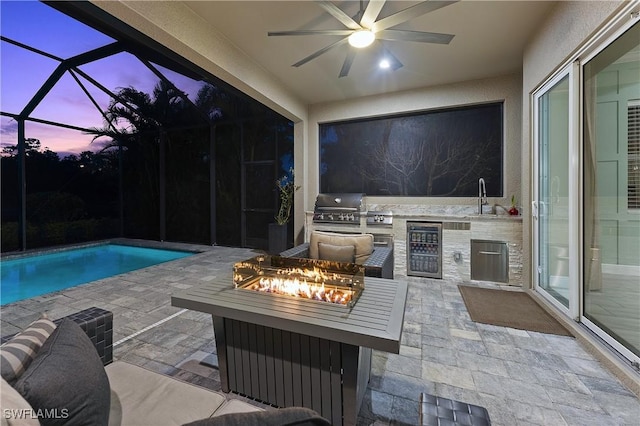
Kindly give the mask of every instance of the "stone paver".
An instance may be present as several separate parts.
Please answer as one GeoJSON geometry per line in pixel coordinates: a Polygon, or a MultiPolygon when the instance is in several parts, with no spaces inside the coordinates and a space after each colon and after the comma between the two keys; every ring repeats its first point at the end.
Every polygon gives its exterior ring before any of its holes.
{"type": "MultiPolygon", "coordinates": [[[[443,280],[397,277],[409,281],[409,293],[400,355],[374,351],[371,378],[358,421],[359,425],[417,424],[418,419],[418,403],[420,391],[487,407],[494,425],[537,425],[552,426],[581,425],[636,425],[640,414],[640,400],[573,338],[523,331],[471,322],[455,283],[443,280]]],[[[144,367],[216,390],[220,389],[219,374],[215,366],[217,359],[211,317],[205,314],[178,309],[170,306],[170,294],[206,282],[221,274],[231,276],[232,263],[257,255],[251,249],[199,246],[168,243],[151,243],[155,246],[198,250],[203,252],[190,257],[4,306],[0,310],[2,335],[11,334],[26,326],[44,312],[54,319],[91,306],[101,307],[114,312],[114,340],[126,339],[115,347],[115,357],[144,367]],[[178,315],[132,338],[127,337],[174,314],[178,315]]]]}

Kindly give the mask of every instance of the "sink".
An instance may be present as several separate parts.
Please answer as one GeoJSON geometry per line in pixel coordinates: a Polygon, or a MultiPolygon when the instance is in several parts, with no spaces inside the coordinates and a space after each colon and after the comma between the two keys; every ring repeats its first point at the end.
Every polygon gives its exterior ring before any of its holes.
{"type": "Polygon", "coordinates": [[[495,213],[494,209],[492,205],[482,205],[482,215],[495,215],[495,213]]]}

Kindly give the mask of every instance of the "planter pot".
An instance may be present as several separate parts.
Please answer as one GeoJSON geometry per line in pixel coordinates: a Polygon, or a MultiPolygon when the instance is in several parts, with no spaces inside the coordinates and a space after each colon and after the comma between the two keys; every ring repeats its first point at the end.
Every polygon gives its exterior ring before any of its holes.
{"type": "Polygon", "coordinates": [[[268,239],[269,245],[268,250],[269,254],[276,255],[280,253],[288,248],[288,224],[281,225],[276,223],[270,223],[269,226],[269,230],[268,239]]]}

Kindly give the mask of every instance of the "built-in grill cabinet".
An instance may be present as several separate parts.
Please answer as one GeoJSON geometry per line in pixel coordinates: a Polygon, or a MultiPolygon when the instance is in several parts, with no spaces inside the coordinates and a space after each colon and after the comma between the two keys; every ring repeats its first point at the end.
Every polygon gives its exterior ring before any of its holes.
{"type": "Polygon", "coordinates": [[[324,193],[317,196],[314,210],[313,223],[319,223],[360,224],[361,213],[363,208],[363,198],[364,194],[350,193],[324,193]]]}

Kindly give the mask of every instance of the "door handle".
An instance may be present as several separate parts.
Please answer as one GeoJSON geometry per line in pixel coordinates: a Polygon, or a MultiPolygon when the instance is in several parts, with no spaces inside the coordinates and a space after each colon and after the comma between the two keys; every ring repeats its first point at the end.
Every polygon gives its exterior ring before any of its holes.
{"type": "Polygon", "coordinates": [[[534,219],[538,219],[538,203],[537,201],[533,201],[531,202],[532,210],[532,216],[534,219]]]}
{"type": "Polygon", "coordinates": [[[488,255],[500,255],[503,253],[499,252],[482,251],[479,251],[479,254],[488,255]]]}

